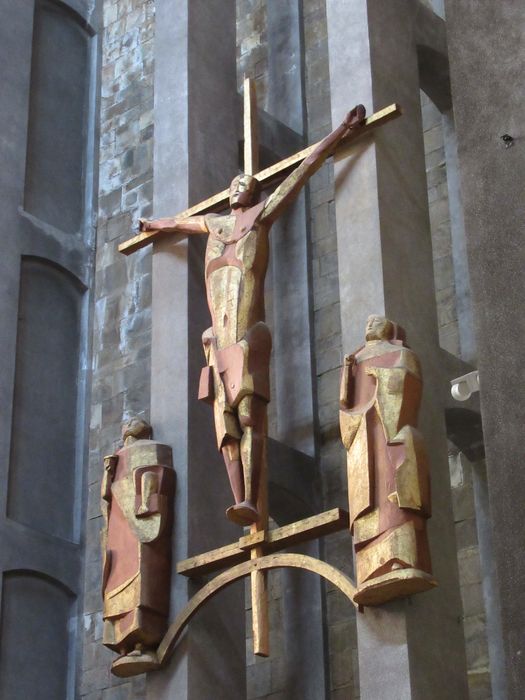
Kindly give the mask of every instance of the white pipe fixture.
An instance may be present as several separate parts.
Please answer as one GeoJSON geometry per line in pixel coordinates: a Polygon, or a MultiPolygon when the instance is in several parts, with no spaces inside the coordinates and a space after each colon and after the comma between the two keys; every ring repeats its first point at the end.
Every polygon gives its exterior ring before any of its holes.
{"type": "Polygon", "coordinates": [[[452,380],[451,381],[451,393],[453,398],[458,401],[465,401],[469,399],[473,393],[477,392],[480,388],[479,381],[479,372],[476,370],[467,374],[452,380]]]}

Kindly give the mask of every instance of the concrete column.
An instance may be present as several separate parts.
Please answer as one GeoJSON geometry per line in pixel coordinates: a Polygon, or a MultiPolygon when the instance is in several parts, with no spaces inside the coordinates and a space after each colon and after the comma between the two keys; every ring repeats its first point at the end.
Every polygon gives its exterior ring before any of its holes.
{"type": "MultiPolygon", "coordinates": [[[[302,191],[294,204],[274,226],[271,233],[271,274],[273,301],[273,360],[275,371],[275,394],[273,398],[277,419],[277,434],[273,436],[291,447],[313,456],[315,451],[313,421],[313,382],[310,317],[308,237],[306,209],[306,193],[302,191]]],[[[302,137],[304,133],[304,112],[301,15],[298,0],[285,0],[280,2],[267,4],[268,62],[268,113],[302,137]]],[[[290,143],[289,154],[294,153],[294,144],[290,143]]]]}
{"type": "Polygon", "coordinates": [[[443,408],[446,383],[440,373],[439,352],[430,240],[416,49],[413,38],[413,17],[408,3],[395,0],[386,4],[378,0],[327,0],[327,9],[333,125],[337,125],[354,103],[363,102],[370,113],[394,101],[401,104],[405,115],[360,143],[349,160],[340,159],[335,167],[336,207],[343,347],[349,353],[362,344],[366,315],[383,312],[406,328],[409,343],[421,358],[426,388],[420,426],[425,436],[432,469],[433,518],[428,523],[434,573],[440,585],[436,590],[357,615],[361,698],[367,700],[388,697],[437,700],[443,697],[443,683],[448,696],[460,699],[468,697],[453,519],[451,505],[443,408]]]}
{"type": "Polygon", "coordinates": [[[525,323],[523,311],[525,252],[523,237],[525,170],[525,149],[523,137],[524,109],[519,86],[525,67],[521,28],[525,20],[525,8],[522,3],[492,3],[484,0],[475,4],[446,0],[450,70],[458,148],[458,160],[465,219],[466,245],[471,283],[471,295],[480,374],[480,401],[486,454],[487,476],[495,566],[499,581],[502,633],[509,700],[521,699],[525,685],[525,609],[523,605],[523,582],[525,578],[525,559],[523,555],[523,518],[521,505],[525,499],[525,481],[523,477],[523,426],[525,422],[525,403],[517,384],[523,380],[525,323]],[[508,149],[500,137],[507,133],[515,138],[514,145],[508,149]]]}
{"type": "MultiPolygon", "coordinates": [[[[173,237],[155,245],[153,255],[152,346],[152,380],[151,417],[157,439],[172,445],[177,481],[176,511],[174,529],[174,563],[183,558],[236,540],[240,532],[224,518],[224,510],[231,502],[226,473],[216,446],[211,409],[196,400],[200,368],[205,363],[200,338],[210,321],[205,299],[203,268],[204,237],[178,240],[173,237]]],[[[235,2],[231,0],[158,0],[156,7],[154,201],[154,216],[172,215],[227,186],[238,170],[236,128],[235,39],[235,2]]],[[[200,612],[188,629],[166,669],[148,678],[148,698],[158,700],[177,697],[183,700],[245,696],[244,586],[240,583],[223,592],[200,612]]],[[[196,590],[186,579],[173,573],[171,611],[172,619],[196,590]]]]}
{"type": "MultiPolygon", "coordinates": [[[[313,377],[311,343],[311,316],[309,286],[309,235],[306,211],[307,194],[303,191],[292,207],[271,231],[271,261],[273,308],[273,356],[275,383],[274,409],[277,417],[277,438],[284,443],[313,457],[315,452],[313,408],[313,377]]],[[[281,574],[283,583],[286,680],[286,697],[290,700],[320,700],[325,694],[325,669],[323,645],[322,586],[321,579],[296,571],[284,570],[281,574]]],[[[304,132],[303,55],[301,4],[298,0],[283,0],[267,3],[268,66],[268,113],[302,136],[304,132]]],[[[319,541],[314,541],[303,546],[300,552],[319,558],[319,541]]],[[[312,492],[308,503],[309,509],[302,517],[319,511],[312,492]]]]}

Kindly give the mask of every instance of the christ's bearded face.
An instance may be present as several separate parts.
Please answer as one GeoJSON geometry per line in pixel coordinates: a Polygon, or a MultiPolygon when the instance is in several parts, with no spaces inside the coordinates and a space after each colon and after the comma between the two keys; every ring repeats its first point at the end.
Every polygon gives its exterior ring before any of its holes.
{"type": "Polygon", "coordinates": [[[247,207],[251,206],[257,202],[260,189],[260,184],[255,177],[245,174],[241,174],[232,181],[229,192],[230,198],[230,205],[232,208],[247,207]]]}

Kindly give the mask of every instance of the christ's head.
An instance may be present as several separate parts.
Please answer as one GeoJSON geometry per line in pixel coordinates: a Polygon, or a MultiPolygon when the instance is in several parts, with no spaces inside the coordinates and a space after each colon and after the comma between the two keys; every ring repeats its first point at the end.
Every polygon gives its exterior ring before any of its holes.
{"type": "Polygon", "coordinates": [[[260,191],[260,182],[254,177],[247,174],[241,174],[234,178],[230,186],[229,193],[230,205],[232,209],[248,207],[252,206],[258,202],[260,191]]]}

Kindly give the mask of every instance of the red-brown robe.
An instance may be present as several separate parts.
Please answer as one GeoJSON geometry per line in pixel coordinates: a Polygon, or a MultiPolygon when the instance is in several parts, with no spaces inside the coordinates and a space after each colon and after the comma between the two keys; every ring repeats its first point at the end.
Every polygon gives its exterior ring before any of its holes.
{"type": "Polygon", "coordinates": [[[120,653],[130,653],[138,643],[146,648],[156,648],[167,628],[169,610],[171,555],[170,541],[175,474],[171,465],[171,448],[151,440],[137,440],[117,451],[113,478],[106,472],[102,488],[103,505],[107,501],[107,527],[102,534],[104,567],[103,574],[104,621],[103,644],[120,653]],[[145,488],[149,491],[146,497],[142,499],[142,493],[145,488]]]}
{"type": "Polygon", "coordinates": [[[426,531],[426,519],[430,517],[430,486],[427,460],[422,437],[416,427],[422,388],[420,366],[416,355],[399,341],[371,341],[356,354],[354,362],[343,377],[342,395],[348,398],[340,413],[342,439],[347,452],[350,522],[354,540],[358,587],[369,584],[380,577],[405,569],[405,575],[431,575],[431,564],[426,531]]]}

